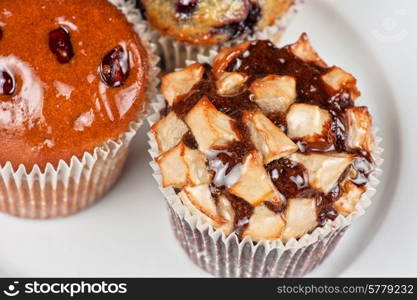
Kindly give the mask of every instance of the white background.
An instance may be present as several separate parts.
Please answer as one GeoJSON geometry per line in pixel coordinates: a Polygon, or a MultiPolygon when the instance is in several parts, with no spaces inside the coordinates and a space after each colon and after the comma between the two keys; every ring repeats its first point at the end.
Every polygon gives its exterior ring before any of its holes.
{"type": "MultiPolygon", "coordinates": [[[[417,0],[306,0],[307,4],[291,25],[284,37],[284,42],[294,42],[302,31],[307,31],[316,49],[329,64],[339,65],[356,76],[362,93],[361,104],[369,106],[384,141],[385,154],[384,175],[379,189],[367,214],[352,225],[331,257],[310,276],[417,276],[417,92],[417,0]]],[[[151,175],[145,127],[136,138],[126,169],[118,183],[106,197],[93,207],[75,216],[57,220],[43,221],[22,220],[0,215],[0,276],[80,276],[197,277],[210,276],[190,262],[174,238],[170,228],[163,200],[151,175]]]]}

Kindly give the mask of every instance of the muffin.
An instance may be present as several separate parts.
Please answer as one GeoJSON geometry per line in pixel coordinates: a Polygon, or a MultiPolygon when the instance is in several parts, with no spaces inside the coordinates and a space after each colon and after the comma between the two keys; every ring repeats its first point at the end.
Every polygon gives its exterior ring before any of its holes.
{"type": "Polygon", "coordinates": [[[372,118],[366,106],[356,106],[360,94],[354,77],[339,67],[329,67],[312,48],[305,33],[296,43],[280,48],[265,40],[257,40],[221,50],[210,65],[207,60],[192,64],[184,69],[164,76],[161,85],[160,108],[165,107],[149,119],[152,125],[150,134],[155,175],[166,198],[175,234],[191,259],[202,268],[216,276],[229,277],[282,277],[303,276],[321,262],[331,251],[353,218],[363,214],[376,185],[377,166],[381,161],[375,137],[372,130],[372,118]]]}
{"type": "Polygon", "coordinates": [[[218,50],[218,46],[226,46],[256,37],[272,39],[277,39],[284,29],[289,17],[297,10],[296,0],[268,0],[264,1],[254,0],[229,0],[225,1],[203,0],[137,0],[137,5],[141,9],[143,17],[147,19],[151,26],[155,31],[155,40],[159,45],[164,71],[172,71],[178,67],[183,67],[186,60],[195,59],[198,53],[208,53],[210,49],[218,50]]]}
{"type": "MultiPolygon", "coordinates": [[[[84,0],[26,0],[12,1],[2,0],[2,12],[0,16],[0,137],[4,146],[0,151],[0,211],[25,218],[48,218],[72,214],[90,205],[104,194],[116,180],[124,164],[130,142],[140,124],[148,105],[148,94],[152,89],[156,70],[154,55],[150,53],[149,44],[141,39],[146,33],[143,25],[130,23],[125,15],[114,4],[121,4],[125,1],[84,0]]],[[[131,21],[140,20],[138,11],[132,7],[120,7],[128,14],[131,21]]]]}

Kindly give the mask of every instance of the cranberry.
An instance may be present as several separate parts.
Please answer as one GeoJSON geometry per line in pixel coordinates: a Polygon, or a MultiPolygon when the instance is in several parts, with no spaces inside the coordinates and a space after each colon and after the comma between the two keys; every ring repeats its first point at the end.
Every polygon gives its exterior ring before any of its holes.
{"type": "Polygon", "coordinates": [[[1,27],[0,29],[0,40],[1,40],[3,36],[3,31],[1,27]]]}
{"type": "Polygon", "coordinates": [[[279,112],[274,112],[267,115],[267,116],[279,129],[285,133],[287,132],[287,126],[286,117],[285,113],[280,112],[278,111],[279,112]]]}
{"type": "Polygon", "coordinates": [[[186,17],[192,14],[195,10],[198,4],[198,0],[179,0],[175,2],[174,6],[176,11],[179,15],[182,18],[186,17]]]}
{"type": "Polygon", "coordinates": [[[54,30],[49,33],[49,45],[50,49],[55,55],[59,63],[64,64],[70,62],[74,55],[73,47],[72,46],[69,32],[65,27],[60,27],[54,30]]]}
{"type": "Polygon", "coordinates": [[[103,59],[100,68],[100,73],[102,81],[111,87],[118,87],[122,86],[127,79],[129,75],[130,67],[129,55],[127,51],[123,47],[119,45],[112,49],[103,59]]]}
{"type": "Polygon", "coordinates": [[[15,81],[12,75],[8,72],[4,70],[3,70],[1,71],[0,72],[0,95],[12,95],[15,91],[16,87],[15,86],[15,81]]]}

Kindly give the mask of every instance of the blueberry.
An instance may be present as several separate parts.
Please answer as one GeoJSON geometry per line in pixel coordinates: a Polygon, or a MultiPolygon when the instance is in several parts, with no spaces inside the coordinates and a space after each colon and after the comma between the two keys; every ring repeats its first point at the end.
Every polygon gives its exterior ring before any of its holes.
{"type": "Polygon", "coordinates": [[[257,24],[261,16],[261,9],[259,5],[254,3],[252,3],[247,17],[244,22],[245,27],[249,30],[252,31],[257,24]]]}
{"type": "Polygon", "coordinates": [[[239,37],[243,34],[247,32],[253,32],[254,28],[258,22],[260,18],[261,14],[261,9],[258,4],[251,3],[250,9],[249,9],[247,17],[242,21],[237,22],[233,22],[216,28],[218,32],[219,31],[228,35],[230,40],[235,39],[239,37]]]}
{"type": "Polygon", "coordinates": [[[136,0],[136,6],[139,10],[140,11],[143,18],[144,19],[146,20],[147,18],[146,9],[144,5],[141,0],[136,0]]]}
{"type": "Polygon", "coordinates": [[[179,0],[175,2],[174,6],[176,11],[179,15],[182,18],[186,17],[192,14],[195,10],[198,4],[198,0],[179,0]]]}

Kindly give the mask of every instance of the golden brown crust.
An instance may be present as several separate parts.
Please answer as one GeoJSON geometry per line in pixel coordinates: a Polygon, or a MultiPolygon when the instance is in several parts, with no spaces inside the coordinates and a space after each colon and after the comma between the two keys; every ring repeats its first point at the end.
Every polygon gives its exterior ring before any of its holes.
{"type": "Polygon", "coordinates": [[[29,170],[36,163],[42,168],[49,162],[56,165],[60,159],[67,161],[74,155],[80,157],[108,139],[117,139],[128,129],[130,122],[136,120],[138,111],[144,109],[147,85],[148,67],[147,54],[131,24],[126,20],[125,16],[106,0],[69,0],[61,1],[29,0],[1,1],[1,8],[8,14],[0,14],[0,22],[4,36],[0,41],[0,67],[11,69],[16,77],[17,89],[13,96],[0,95],[0,104],[3,109],[0,115],[0,138],[3,143],[0,153],[0,164],[4,165],[7,161],[11,161],[14,168],[23,163],[29,170]],[[108,87],[101,79],[98,70],[103,58],[113,49],[122,43],[130,53],[130,72],[123,86],[115,88],[108,87]],[[75,55],[68,64],[60,64],[48,46],[48,33],[60,27],[64,27],[69,31],[75,55]],[[31,23],[26,17],[30,14],[31,23]]]}

